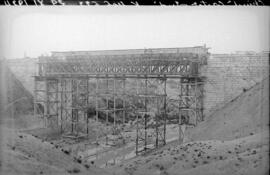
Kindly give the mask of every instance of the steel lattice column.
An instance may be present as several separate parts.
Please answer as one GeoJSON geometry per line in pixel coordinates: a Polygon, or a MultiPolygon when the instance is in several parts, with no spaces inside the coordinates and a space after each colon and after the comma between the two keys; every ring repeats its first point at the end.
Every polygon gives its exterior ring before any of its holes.
{"type": "Polygon", "coordinates": [[[155,147],[159,147],[161,145],[166,145],[166,120],[167,116],[166,109],[166,78],[152,79],[144,78],[146,79],[136,79],[136,87],[137,109],[135,109],[136,117],[136,154],[147,151],[149,149],[148,145],[154,143],[155,147]],[[149,132],[154,132],[152,140],[148,138],[149,132]],[[141,144],[143,144],[143,149],[139,150],[141,144]]]}
{"type": "Polygon", "coordinates": [[[45,84],[46,90],[46,95],[45,99],[46,99],[45,105],[46,113],[45,111],[46,121],[46,127],[57,128],[58,126],[58,89],[58,80],[56,79],[48,79],[44,82],[46,82],[46,86],[45,84]]]}
{"type": "Polygon", "coordinates": [[[202,121],[203,119],[203,83],[201,79],[202,78],[196,77],[192,78],[188,77],[184,77],[180,79],[179,90],[180,90],[179,97],[179,119],[178,117],[179,123],[179,139],[180,143],[182,143],[184,138],[184,127],[191,125],[192,126],[196,126],[198,121],[202,121]]]}

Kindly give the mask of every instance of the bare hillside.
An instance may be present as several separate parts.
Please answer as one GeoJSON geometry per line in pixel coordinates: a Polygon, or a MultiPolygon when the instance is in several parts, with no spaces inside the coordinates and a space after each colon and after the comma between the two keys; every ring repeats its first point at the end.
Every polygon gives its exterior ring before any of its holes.
{"type": "Polygon", "coordinates": [[[56,147],[48,142],[42,141],[32,136],[18,132],[13,129],[8,129],[2,126],[0,131],[6,135],[2,135],[1,145],[1,174],[8,174],[12,175],[19,174],[28,174],[26,175],[35,174],[58,174],[56,175],[65,174],[109,174],[109,173],[94,167],[84,166],[76,161],[72,156],[65,154],[58,149],[54,148],[56,147]]]}
{"type": "Polygon", "coordinates": [[[225,140],[229,140],[255,134],[263,131],[268,129],[269,125],[269,80],[267,77],[262,83],[258,83],[254,86],[248,90],[247,90],[220,109],[215,112],[210,116],[203,122],[196,127],[192,129],[187,133],[187,137],[191,140],[207,140],[212,139],[225,140]]]}
{"type": "Polygon", "coordinates": [[[5,113],[13,116],[17,114],[23,114],[28,113],[33,110],[33,96],[24,86],[17,78],[13,73],[8,66],[8,65],[5,60],[0,60],[0,85],[1,83],[0,90],[0,110],[3,114],[2,115],[3,118],[5,113]]]}

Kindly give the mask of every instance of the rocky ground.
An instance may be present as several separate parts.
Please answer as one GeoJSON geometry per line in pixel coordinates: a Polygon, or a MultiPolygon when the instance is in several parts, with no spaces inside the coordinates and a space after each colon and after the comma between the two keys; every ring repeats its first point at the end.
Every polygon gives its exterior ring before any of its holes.
{"type": "Polygon", "coordinates": [[[147,174],[172,174],[170,175],[179,174],[195,175],[198,174],[247,174],[253,175],[254,174],[266,174],[269,169],[268,164],[269,160],[268,156],[269,150],[268,144],[269,140],[268,133],[258,134],[230,141],[211,140],[207,141],[198,141],[186,143],[182,145],[169,145],[148,155],[135,158],[126,163],[119,166],[119,168],[114,168],[116,174],[136,174],[140,175],[147,174]]]}

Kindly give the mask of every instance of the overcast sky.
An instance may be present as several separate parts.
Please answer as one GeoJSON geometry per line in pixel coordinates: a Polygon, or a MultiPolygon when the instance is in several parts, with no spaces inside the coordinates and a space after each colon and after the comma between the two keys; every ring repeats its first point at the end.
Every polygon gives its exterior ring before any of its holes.
{"type": "Polygon", "coordinates": [[[230,53],[236,51],[258,51],[269,50],[269,25],[270,7],[166,7],[86,7],[71,6],[67,7],[22,7],[18,8],[12,7],[0,7],[0,56],[7,58],[20,58],[26,55],[32,57],[36,57],[54,51],[89,50],[124,49],[147,48],[185,47],[202,45],[206,44],[210,49],[210,53],[230,53]]]}

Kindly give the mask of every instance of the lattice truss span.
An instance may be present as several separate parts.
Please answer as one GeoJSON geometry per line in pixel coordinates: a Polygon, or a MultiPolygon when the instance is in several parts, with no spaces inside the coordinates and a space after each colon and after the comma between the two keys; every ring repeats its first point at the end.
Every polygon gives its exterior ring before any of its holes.
{"type": "Polygon", "coordinates": [[[75,137],[95,135],[97,143],[105,135],[107,145],[111,140],[110,135],[118,135],[117,139],[122,138],[125,143],[124,131],[126,126],[131,123],[136,129],[136,154],[149,148],[166,144],[166,124],[169,117],[167,113],[167,105],[172,102],[178,111],[179,134],[180,132],[180,127],[183,123],[196,125],[198,121],[203,120],[203,92],[204,78],[200,71],[201,67],[207,64],[207,59],[209,55],[208,50],[204,45],[199,47],[160,49],[147,49],[129,50],[73,52],[53,52],[51,57],[40,57],[38,64],[38,73],[35,77],[35,115],[43,117],[44,121],[46,127],[57,128],[67,135],[75,137]],[[173,79],[179,82],[177,98],[169,99],[167,95],[167,79],[173,79]]]}

